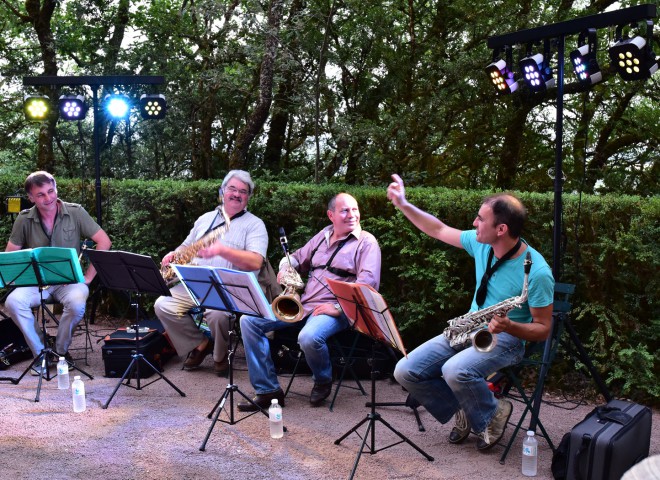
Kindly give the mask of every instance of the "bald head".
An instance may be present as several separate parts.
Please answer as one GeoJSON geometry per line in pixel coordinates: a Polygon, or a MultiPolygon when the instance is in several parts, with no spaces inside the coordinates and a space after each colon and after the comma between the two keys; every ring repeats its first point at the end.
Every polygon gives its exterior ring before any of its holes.
{"type": "Polygon", "coordinates": [[[482,204],[490,207],[493,212],[496,224],[503,224],[507,225],[509,234],[512,238],[516,238],[520,237],[527,215],[526,209],[520,200],[516,197],[507,193],[499,193],[485,198],[482,204]]]}

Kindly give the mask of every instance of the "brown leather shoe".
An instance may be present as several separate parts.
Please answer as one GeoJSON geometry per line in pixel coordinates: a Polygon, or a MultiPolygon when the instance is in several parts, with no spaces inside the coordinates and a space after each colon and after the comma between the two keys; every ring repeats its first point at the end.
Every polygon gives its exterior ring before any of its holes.
{"type": "Polygon", "coordinates": [[[260,409],[267,410],[271,404],[271,400],[276,398],[280,406],[284,408],[284,392],[279,388],[277,391],[265,394],[258,394],[253,397],[252,402],[242,402],[238,403],[238,410],[244,412],[252,412],[257,411],[260,409]]]}
{"type": "Polygon", "coordinates": [[[229,367],[229,363],[226,357],[224,360],[220,362],[215,362],[214,360],[214,372],[219,376],[226,376],[228,372],[229,367]]]}
{"type": "Polygon", "coordinates": [[[196,368],[201,364],[205,357],[213,352],[214,344],[209,340],[206,346],[202,352],[196,348],[191,351],[183,364],[184,368],[196,368]]]}
{"type": "Polygon", "coordinates": [[[314,385],[310,395],[310,404],[313,406],[318,406],[330,395],[332,391],[333,383],[329,382],[327,383],[314,383],[314,385]]]}

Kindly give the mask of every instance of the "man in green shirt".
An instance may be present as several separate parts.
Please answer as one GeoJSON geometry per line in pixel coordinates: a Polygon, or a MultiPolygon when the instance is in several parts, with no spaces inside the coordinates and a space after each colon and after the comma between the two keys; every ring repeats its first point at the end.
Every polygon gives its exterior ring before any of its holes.
{"type": "MultiPolygon", "coordinates": [[[[31,208],[21,211],[15,221],[5,251],[9,252],[28,248],[49,247],[75,248],[79,252],[82,238],[88,238],[95,242],[97,250],[108,250],[112,243],[105,232],[80,205],[61,201],[58,197],[55,178],[49,173],[42,170],[30,174],[26,179],[25,188],[28,198],[35,205],[31,208]]],[[[83,317],[90,284],[97,272],[91,264],[84,275],[85,283],[54,285],[43,291],[44,300],[52,298],[63,305],[63,312],[59,322],[55,347],[56,353],[62,356],[66,354],[71,343],[73,331],[83,317]]],[[[5,302],[6,309],[23,334],[34,356],[38,356],[44,348],[42,335],[32,312],[32,308],[38,307],[41,301],[39,287],[18,287],[9,294],[5,302]]]]}

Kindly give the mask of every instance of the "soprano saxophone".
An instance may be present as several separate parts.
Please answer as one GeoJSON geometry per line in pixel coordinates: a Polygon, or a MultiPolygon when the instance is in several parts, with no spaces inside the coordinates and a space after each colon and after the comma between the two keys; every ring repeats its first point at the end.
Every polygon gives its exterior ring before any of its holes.
{"type": "Polygon", "coordinates": [[[521,307],[528,297],[528,278],[532,263],[530,252],[527,252],[524,262],[524,280],[521,295],[512,297],[484,309],[468,313],[448,321],[449,326],[442,332],[449,342],[451,347],[467,347],[471,343],[478,352],[490,352],[496,344],[496,337],[488,331],[488,324],[494,315],[503,316],[513,309],[521,307]]]}
{"type": "Polygon", "coordinates": [[[209,246],[217,240],[223,238],[225,234],[228,230],[230,225],[230,219],[224,208],[224,203],[219,206],[225,224],[208,233],[190,245],[174,251],[174,255],[167,265],[162,265],[160,271],[163,278],[168,286],[173,285],[177,279],[176,274],[171,264],[184,265],[189,264],[197,255],[200,250],[209,246]]]}

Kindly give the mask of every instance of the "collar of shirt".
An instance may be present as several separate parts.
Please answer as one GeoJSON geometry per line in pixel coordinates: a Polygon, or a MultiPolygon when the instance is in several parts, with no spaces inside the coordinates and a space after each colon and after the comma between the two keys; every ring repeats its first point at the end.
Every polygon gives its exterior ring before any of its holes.
{"type": "MultiPolygon", "coordinates": [[[[332,235],[334,232],[333,226],[329,225],[326,229],[324,233],[325,240],[328,247],[330,246],[330,239],[332,235]]],[[[349,232],[346,236],[341,239],[337,240],[341,240],[344,238],[346,238],[350,235],[352,235],[357,239],[359,239],[362,230],[360,225],[358,225],[353,231],[349,232]]]]}
{"type": "MultiPolygon", "coordinates": [[[[61,219],[65,215],[69,215],[68,209],[65,203],[58,198],[57,200],[58,206],[58,210],[57,217],[61,219]]],[[[35,206],[29,209],[31,210],[28,213],[28,218],[41,223],[41,218],[39,214],[38,210],[35,206]]]]}

